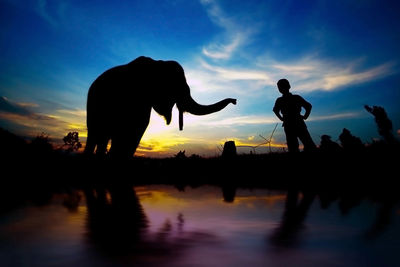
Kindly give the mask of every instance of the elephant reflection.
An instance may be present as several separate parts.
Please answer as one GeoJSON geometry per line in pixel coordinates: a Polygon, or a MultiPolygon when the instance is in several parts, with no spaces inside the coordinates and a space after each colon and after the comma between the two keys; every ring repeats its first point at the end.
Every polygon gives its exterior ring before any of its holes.
{"type": "Polygon", "coordinates": [[[117,66],[106,71],[95,80],[89,89],[87,103],[87,120],[88,134],[85,152],[90,155],[96,150],[96,155],[104,155],[109,140],[111,139],[110,157],[123,158],[132,157],[149,123],[152,108],[165,118],[167,125],[171,123],[172,109],[176,103],[179,112],[179,129],[183,130],[183,112],[188,112],[195,115],[205,115],[219,111],[231,103],[236,105],[236,99],[228,98],[211,105],[200,105],[191,97],[190,90],[185,78],[184,71],[180,64],[174,61],[158,61],[142,56],[125,65],[117,66]]]}
{"type": "Polygon", "coordinates": [[[148,220],[146,215],[132,186],[124,185],[114,185],[109,187],[99,186],[85,188],[85,194],[88,211],[87,226],[89,240],[100,249],[112,254],[122,254],[130,252],[137,244],[141,242],[143,234],[145,233],[148,226],[148,220]]]}
{"type": "Polygon", "coordinates": [[[166,219],[160,228],[154,232],[150,226],[154,225],[147,216],[134,187],[128,183],[111,183],[113,184],[103,185],[98,184],[86,187],[84,191],[87,207],[86,232],[87,241],[90,246],[103,255],[107,266],[121,266],[120,261],[123,261],[122,266],[156,266],[164,264],[172,262],[186,250],[194,245],[203,242],[206,244],[219,241],[212,233],[197,231],[186,231],[184,226],[186,221],[184,214],[178,213],[175,220],[166,219]]]}

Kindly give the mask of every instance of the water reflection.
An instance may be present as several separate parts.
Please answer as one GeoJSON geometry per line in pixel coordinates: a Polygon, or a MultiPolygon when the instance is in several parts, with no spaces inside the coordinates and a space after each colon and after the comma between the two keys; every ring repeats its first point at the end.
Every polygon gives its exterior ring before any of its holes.
{"type": "Polygon", "coordinates": [[[43,190],[30,192],[31,202],[12,212],[0,214],[0,262],[10,266],[72,266],[78,264],[84,266],[240,266],[249,265],[253,266],[280,265],[292,266],[327,265],[343,266],[384,265],[394,266],[399,263],[397,252],[400,248],[400,208],[397,194],[376,194],[368,196],[349,190],[323,192],[293,188],[287,191],[260,189],[245,189],[230,185],[193,187],[187,186],[135,186],[125,183],[97,184],[50,194],[47,190],[43,197],[38,196],[43,190]]]}
{"type": "Polygon", "coordinates": [[[304,222],[307,216],[308,211],[316,196],[315,192],[309,191],[303,191],[300,199],[300,191],[296,189],[290,189],[287,193],[282,219],[278,227],[273,232],[270,238],[270,240],[274,245],[286,247],[294,246],[298,244],[301,231],[305,227],[304,222]]]}
{"type": "MultiPolygon", "coordinates": [[[[393,219],[395,212],[396,204],[396,200],[393,196],[387,195],[378,205],[376,213],[376,217],[370,228],[367,229],[365,233],[365,239],[372,240],[376,239],[385,232],[388,227],[393,223],[393,219]]],[[[398,211],[397,210],[399,216],[399,209],[398,211]]]]}
{"type": "Polygon", "coordinates": [[[133,251],[138,242],[142,240],[143,234],[148,224],[147,218],[139,201],[135,191],[132,186],[126,185],[114,185],[107,187],[101,186],[91,187],[84,190],[87,206],[87,227],[89,240],[99,249],[111,254],[124,254],[133,251]]]}
{"type": "Polygon", "coordinates": [[[228,203],[233,203],[235,199],[237,189],[235,185],[231,185],[230,184],[226,185],[223,185],[222,188],[223,200],[228,203]]]}
{"type": "MultiPolygon", "coordinates": [[[[173,261],[188,249],[196,245],[215,241],[215,235],[205,230],[194,230],[186,229],[185,224],[186,221],[183,213],[177,213],[176,217],[149,220],[134,187],[128,184],[122,185],[113,185],[104,186],[97,186],[85,188],[84,192],[87,205],[87,223],[86,223],[88,242],[104,256],[108,257],[107,261],[112,260],[122,264],[126,263],[147,264],[155,260],[158,262],[162,259],[166,264],[173,261]]],[[[146,193],[144,188],[140,188],[142,196],[146,193]]],[[[154,192],[146,192],[151,195],[154,192]]]]}

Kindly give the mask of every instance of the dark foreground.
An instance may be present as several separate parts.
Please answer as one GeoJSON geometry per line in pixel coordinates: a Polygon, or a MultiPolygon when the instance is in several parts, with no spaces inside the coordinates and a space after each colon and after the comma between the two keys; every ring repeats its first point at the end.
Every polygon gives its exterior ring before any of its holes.
{"type": "Polygon", "coordinates": [[[273,190],[265,188],[237,188],[231,184],[218,186],[214,185],[191,186],[175,185],[152,185],[130,186],[121,182],[87,184],[81,189],[66,187],[41,188],[36,186],[25,190],[25,202],[0,214],[0,260],[3,266],[174,266],[178,267],[195,266],[199,267],[220,266],[365,266],[399,266],[398,253],[400,246],[400,206],[397,198],[390,194],[368,194],[363,190],[321,191],[289,189],[285,190],[273,190]]]}
{"type": "Polygon", "coordinates": [[[0,261],[7,266],[245,266],[397,266],[400,262],[397,256],[400,246],[400,195],[398,191],[399,149],[366,148],[362,151],[331,153],[244,155],[227,158],[172,158],[158,159],[140,158],[124,161],[115,161],[56,152],[40,153],[31,152],[23,153],[16,152],[3,154],[0,202],[0,261]]]}
{"type": "Polygon", "coordinates": [[[125,161],[116,161],[105,159],[87,158],[80,154],[72,155],[60,153],[3,157],[1,207],[6,210],[9,203],[20,202],[30,197],[32,191],[41,192],[45,195],[54,191],[67,190],[74,188],[80,189],[94,185],[111,186],[115,185],[132,186],[158,184],[174,185],[178,187],[208,185],[233,188],[261,188],[285,190],[291,189],[311,191],[319,193],[345,194],[350,191],[359,196],[385,198],[398,198],[399,148],[369,148],[362,151],[344,152],[332,154],[317,152],[309,154],[303,153],[293,155],[286,153],[274,153],[262,155],[244,155],[228,158],[201,158],[197,157],[153,159],[147,158],[135,158],[125,161]]]}

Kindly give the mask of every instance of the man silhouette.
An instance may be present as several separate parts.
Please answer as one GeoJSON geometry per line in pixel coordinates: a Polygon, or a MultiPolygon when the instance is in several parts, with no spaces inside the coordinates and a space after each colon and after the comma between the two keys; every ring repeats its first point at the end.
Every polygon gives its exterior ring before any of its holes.
{"type": "Polygon", "coordinates": [[[312,105],[300,96],[291,94],[288,90],[292,87],[287,79],[282,79],[277,82],[277,86],[282,96],[276,100],[273,110],[276,115],[283,123],[284,130],[286,135],[286,139],[289,152],[299,152],[299,146],[298,137],[304,145],[304,151],[310,151],[316,149],[316,146],[311,137],[307,129],[307,127],[304,121],[309,117],[312,107],[312,105]],[[301,115],[301,110],[302,108],[306,109],[304,115],[301,115]]]}

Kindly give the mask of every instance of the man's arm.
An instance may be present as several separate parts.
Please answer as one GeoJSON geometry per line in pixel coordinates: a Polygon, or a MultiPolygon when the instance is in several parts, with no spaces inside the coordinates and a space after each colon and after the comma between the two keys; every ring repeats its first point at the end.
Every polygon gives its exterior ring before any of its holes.
{"type": "Polygon", "coordinates": [[[280,112],[280,108],[279,106],[278,99],[275,103],[274,108],[273,106],[273,111],[278,118],[282,121],[283,121],[283,118],[280,112]]]}
{"type": "Polygon", "coordinates": [[[302,106],[305,110],[305,114],[302,116],[305,121],[309,116],[311,112],[312,108],[312,105],[301,97],[300,97],[302,101],[302,106]]]}

